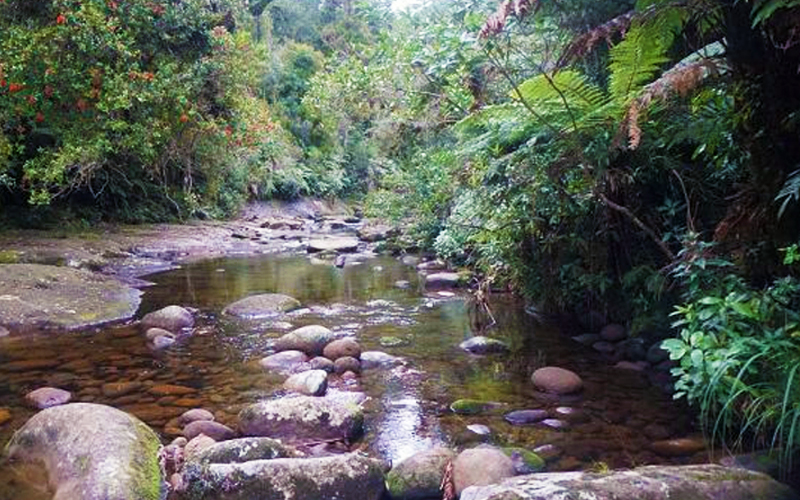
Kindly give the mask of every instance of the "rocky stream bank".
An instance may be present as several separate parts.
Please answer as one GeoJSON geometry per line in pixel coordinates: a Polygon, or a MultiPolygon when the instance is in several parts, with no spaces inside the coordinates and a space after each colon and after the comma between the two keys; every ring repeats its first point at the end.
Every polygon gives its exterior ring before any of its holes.
{"type": "MultiPolygon", "coordinates": [[[[12,484],[0,493],[0,499],[154,499],[158,498],[219,499],[343,500],[452,498],[473,499],[671,498],[798,499],[789,488],[760,473],[716,465],[658,465],[620,470],[545,472],[586,468],[559,438],[575,433],[587,436],[586,453],[602,462],[604,449],[639,454],[646,462],[691,464],[702,460],[706,444],[665,420],[655,421],[642,415],[618,417],[637,421],[631,430],[606,422],[616,414],[592,398],[601,385],[579,365],[566,367],[528,362],[523,378],[525,407],[494,400],[476,389],[469,399],[443,394],[448,403],[418,418],[417,426],[438,425],[428,420],[453,420],[461,435],[430,437],[415,443],[415,450],[388,456],[372,444],[379,425],[403,427],[403,421],[370,420],[375,400],[402,381],[401,397],[388,401],[391,412],[430,404],[409,399],[405,390],[436,375],[422,370],[420,361],[390,350],[409,342],[396,324],[376,342],[360,336],[346,319],[327,325],[324,318],[353,317],[377,319],[390,314],[399,325],[419,310],[436,310],[440,301],[457,300],[465,276],[434,261],[422,262],[415,256],[402,256],[403,264],[422,273],[418,279],[388,279],[396,290],[417,289],[423,292],[421,306],[403,310],[390,300],[370,300],[365,309],[346,304],[315,306],[277,290],[233,296],[209,318],[202,305],[185,300],[152,311],[136,320],[142,300],[148,298],[147,274],[213,258],[265,254],[302,253],[314,265],[341,270],[370,261],[395,230],[356,218],[337,207],[308,202],[285,207],[251,207],[238,222],[111,229],[68,239],[28,233],[7,234],[0,239],[0,373],[9,392],[23,391],[28,410],[23,414],[0,399],[0,431],[16,431],[5,446],[2,466],[45,492],[38,496],[19,496],[12,484]],[[192,360],[191,341],[208,337],[209,323],[255,322],[257,330],[274,332],[266,338],[257,332],[253,358],[237,368],[253,379],[274,381],[262,391],[238,380],[220,390],[211,381],[226,373],[222,353],[205,353],[203,360],[192,360]],[[73,352],[58,342],[64,336],[125,322],[129,324],[102,331],[124,346],[111,354],[99,343],[93,352],[73,352]],[[510,436],[534,430],[538,446],[510,446],[510,436]],[[53,336],[52,342],[32,356],[27,338],[53,336]],[[195,365],[167,374],[158,371],[163,365],[191,362],[195,365]],[[611,429],[624,439],[602,438],[611,429]],[[179,361],[169,355],[185,350],[179,361]],[[373,391],[363,389],[373,379],[373,391]]],[[[656,391],[664,387],[663,352],[628,336],[623,326],[609,325],[595,332],[575,334],[570,349],[584,349],[633,390],[656,391]]],[[[489,332],[471,333],[444,355],[481,367],[514,358],[520,347],[489,332]]]]}

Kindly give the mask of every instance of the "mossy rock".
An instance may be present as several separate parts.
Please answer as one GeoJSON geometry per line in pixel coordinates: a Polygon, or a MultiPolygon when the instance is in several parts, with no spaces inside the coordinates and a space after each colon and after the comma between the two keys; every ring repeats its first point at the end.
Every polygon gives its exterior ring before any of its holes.
{"type": "MultiPolygon", "coordinates": [[[[90,500],[160,500],[163,493],[163,480],[158,460],[159,438],[148,426],[133,416],[109,406],[87,403],[74,403],[49,408],[37,413],[20,428],[5,447],[4,459],[24,466],[17,468],[28,473],[43,468],[49,483],[55,490],[55,498],[90,500]]],[[[28,477],[44,477],[41,472],[28,477]]]]}
{"type": "Polygon", "coordinates": [[[392,500],[421,500],[441,497],[440,487],[447,464],[455,458],[455,452],[446,448],[439,447],[420,452],[404,460],[394,467],[387,475],[386,482],[388,491],[392,500]]]}
{"type": "Polygon", "coordinates": [[[281,458],[270,460],[256,460],[232,464],[187,465],[183,477],[189,488],[183,497],[192,500],[319,500],[326,499],[349,500],[381,500],[385,490],[383,468],[380,462],[355,453],[319,458],[281,458]]]}
{"type": "Polygon", "coordinates": [[[141,291],[124,285],[116,280],[83,270],[35,264],[0,264],[0,282],[5,286],[0,303],[0,323],[13,330],[40,329],[75,330],[129,319],[135,315],[140,303],[141,291]]]}
{"type": "Polygon", "coordinates": [[[513,460],[515,469],[518,474],[528,474],[538,472],[540,472],[545,469],[546,463],[539,455],[527,449],[516,447],[507,447],[501,449],[505,454],[513,460]]]}
{"type": "Polygon", "coordinates": [[[461,399],[454,402],[450,405],[450,409],[455,413],[465,415],[475,415],[496,409],[502,406],[501,404],[496,402],[467,399],[461,399]]]}

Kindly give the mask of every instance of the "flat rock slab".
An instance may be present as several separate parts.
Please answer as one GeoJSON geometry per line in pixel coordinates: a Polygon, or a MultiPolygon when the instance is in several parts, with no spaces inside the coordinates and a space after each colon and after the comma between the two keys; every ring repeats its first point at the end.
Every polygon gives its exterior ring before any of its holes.
{"type": "Polygon", "coordinates": [[[196,467],[188,464],[184,476],[188,497],[197,500],[317,500],[327,499],[346,500],[380,500],[384,492],[384,477],[380,462],[351,452],[351,454],[320,458],[279,458],[268,460],[255,460],[242,463],[220,464],[210,464],[196,467]]]}
{"type": "Polygon", "coordinates": [[[135,315],[140,303],[141,291],[127,286],[111,278],[78,269],[35,264],[0,264],[0,325],[12,330],[48,329],[53,330],[75,330],[130,319],[135,315]]]}
{"type": "Polygon", "coordinates": [[[251,296],[240,300],[229,305],[223,310],[223,314],[226,314],[244,319],[259,319],[272,317],[301,307],[300,302],[289,296],[281,294],[269,293],[251,296]]]}
{"type": "Polygon", "coordinates": [[[789,487],[761,473],[709,464],[684,466],[649,466],[628,470],[613,471],[606,473],[573,472],[555,473],[541,473],[507,479],[499,484],[466,488],[461,495],[460,500],[577,500],[590,498],[596,500],[645,499],[652,500],[668,500],[682,498],[697,500],[764,500],[799,500],[800,496],[789,487]]]}
{"type": "Polygon", "coordinates": [[[329,251],[330,252],[344,252],[348,253],[357,251],[360,241],[356,238],[327,238],[325,239],[314,239],[309,241],[307,248],[308,252],[312,253],[329,251]]]}

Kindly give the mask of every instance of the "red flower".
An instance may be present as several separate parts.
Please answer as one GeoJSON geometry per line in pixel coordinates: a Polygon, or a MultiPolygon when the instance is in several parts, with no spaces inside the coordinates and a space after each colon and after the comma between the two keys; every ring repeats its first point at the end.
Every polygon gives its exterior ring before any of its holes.
{"type": "Polygon", "coordinates": [[[65,16],[63,14],[59,14],[56,19],[56,24],[61,25],[65,24],[67,20],[65,16]]]}
{"type": "Polygon", "coordinates": [[[23,89],[25,87],[21,84],[13,82],[9,84],[9,93],[14,93],[19,91],[23,89]]]}
{"type": "Polygon", "coordinates": [[[186,114],[182,114],[179,119],[180,122],[182,123],[186,123],[188,120],[189,119],[187,115],[186,114]]]}
{"type": "Polygon", "coordinates": [[[35,121],[38,123],[42,123],[45,119],[45,118],[42,112],[37,112],[37,113],[35,117],[35,121]]]}
{"type": "Polygon", "coordinates": [[[31,95],[30,95],[26,97],[28,104],[32,105],[36,104],[37,101],[35,96],[31,95]]]}

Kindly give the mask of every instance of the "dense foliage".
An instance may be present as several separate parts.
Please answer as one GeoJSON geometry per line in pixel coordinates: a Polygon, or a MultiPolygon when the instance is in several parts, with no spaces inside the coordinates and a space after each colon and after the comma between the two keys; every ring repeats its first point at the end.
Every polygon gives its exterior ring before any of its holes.
{"type": "Polygon", "coordinates": [[[369,214],[409,222],[405,243],[476,269],[484,290],[501,286],[523,295],[538,310],[604,318],[626,324],[633,335],[670,339],[664,344],[675,362],[676,394],[699,406],[708,431],[727,444],[780,447],[787,462],[800,444],[800,337],[797,332],[800,284],[796,279],[800,233],[800,92],[800,7],[791,0],[593,1],[478,0],[429,2],[416,10],[398,13],[385,1],[326,0],[8,1],[0,2],[0,179],[3,207],[49,204],[72,210],[91,205],[105,216],[134,220],[186,214],[198,209],[230,211],[246,197],[343,196],[363,203],[369,214]]]}

